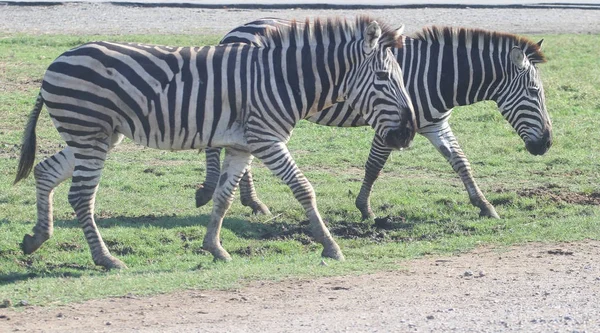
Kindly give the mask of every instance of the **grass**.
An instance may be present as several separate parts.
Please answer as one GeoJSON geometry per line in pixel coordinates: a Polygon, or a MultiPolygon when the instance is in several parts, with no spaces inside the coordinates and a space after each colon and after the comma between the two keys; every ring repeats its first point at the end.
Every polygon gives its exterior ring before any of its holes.
{"type": "MultiPolygon", "coordinates": [[[[320,265],[320,247],[305,234],[305,215],[287,187],[276,180],[258,160],[253,165],[259,196],[271,209],[273,216],[254,216],[236,200],[226,217],[222,237],[224,246],[235,258],[230,264],[214,263],[201,246],[211,207],[195,208],[194,193],[204,176],[204,155],[197,152],[167,152],[144,148],[126,141],[109,155],[96,203],[99,229],[111,251],[129,266],[129,270],[107,272],[93,265],[88,247],[67,200],[68,183],[58,187],[55,194],[55,235],[33,255],[24,255],[18,247],[24,234],[30,232],[36,218],[34,178],[30,177],[15,187],[11,185],[15,174],[20,140],[28,112],[32,108],[45,68],[58,54],[85,41],[103,39],[179,45],[198,45],[217,42],[219,36],[43,36],[11,35],[0,38],[0,236],[0,299],[25,300],[30,304],[51,305],[130,293],[140,295],[192,288],[233,288],[248,280],[366,273],[402,267],[403,260],[429,254],[448,254],[466,251],[478,245],[508,245],[532,241],[555,242],[600,239],[600,190],[598,182],[600,169],[600,90],[600,35],[545,35],[545,47],[548,63],[540,66],[549,110],[554,126],[554,145],[544,157],[528,155],[522,142],[490,102],[456,109],[450,123],[473,167],[478,184],[503,218],[499,220],[478,219],[478,209],[470,205],[464,186],[440,154],[423,138],[418,136],[410,149],[392,155],[375,187],[371,205],[378,216],[392,216],[391,229],[377,229],[371,221],[362,222],[353,202],[360,185],[373,131],[369,128],[342,129],[323,127],[303,122],[296,129],[289,145],[297,163],[315,187],[319,207],[348,260],[320,265]]],[[[48,157],[60,150],[63,144],[44,111],[38,124],[38,158],[48,157]]]]}

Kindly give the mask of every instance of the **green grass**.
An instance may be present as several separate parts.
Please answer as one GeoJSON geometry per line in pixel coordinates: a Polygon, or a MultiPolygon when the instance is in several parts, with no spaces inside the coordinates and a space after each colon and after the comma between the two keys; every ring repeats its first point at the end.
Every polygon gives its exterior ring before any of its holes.
{"type": "MultiPolygon", "coordinates": [[[[289,146],[298,164],[315,187],[319,207],[348,260],[320,265],[320,247],[301,231],[306,217],[286,186],[277,181],[258,160],[253,165],[259,196],[271,209],[273,216],[254,216],[236,200],[224,221],[223,246],[234,256],[231,264],[212,263],[212,257],[200,248],[212,206],[195,209],[194,193],[204,176],[204,155],[197,152],[168,152],[139,147],[127,141],[114,150],[107,161],[96,204],[99,228],[111,251],[131,268],[127,270],[107,272],[93,265],[87,244],[67,200],[68,183],[58,187],[55,194],[55,234],[36,254],[24,255],[18,248],[24,234],[30,232],[36,219],[34,178],[30,177],[13,187],[21,134],[28,114],[33,105],[45,69],[56,56],[70,48],[90,40],[135,41],[174,45],[199,45],[217,42],[218,36],[38,36],[14,35],[0,37],[0,248],[0,298],[46,305],[124,294],[150,294],[188,288],[230,288],[252,279],[276,279],[362,273],[401,268],[403,260],[429,254],[446,254],[466,251],[482,244],[506,245],[531,241],[551,242],[600,239],[599,199],[600,139],[600,35],[544,35],[548,63],[540,66],[554,130],[554,145],[544,157],[528,155],[522,142],[491,102],[456,109],[450,123],[472,165],[478,183],[503,220],[478,219],[479,210],[471,205],[462,184],[440,154],[423,138],[418,136],[410,149],[392,155],[375,187],[371,205],[378,216],[396,216],[391,231],[374,228],[371,221],[362,222],[353,202],[359,189],[373,131],[369,128],[342,129],[323,127],[304,122],[297,126],[289,146]]],[[[38,124],[39,159],[47,157],[60,150],[63,144],[44,111],[38,124]]]]}

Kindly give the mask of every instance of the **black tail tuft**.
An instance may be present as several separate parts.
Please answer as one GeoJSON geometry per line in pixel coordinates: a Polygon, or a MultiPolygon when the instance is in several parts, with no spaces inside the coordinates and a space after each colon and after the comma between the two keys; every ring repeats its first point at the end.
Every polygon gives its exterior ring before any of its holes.
{"type": "Polygon", "coordinates": [[[36,127],[39,116],[44,104],[44,100],[40,93],[38,96],[34,107],[30,114],[23,136],[23,141],[21,149],[19,163],[16,177],[14,184],[18,183],[22,179],[26,178],[32,170],[35,159],[36,149],[36,127]]]}

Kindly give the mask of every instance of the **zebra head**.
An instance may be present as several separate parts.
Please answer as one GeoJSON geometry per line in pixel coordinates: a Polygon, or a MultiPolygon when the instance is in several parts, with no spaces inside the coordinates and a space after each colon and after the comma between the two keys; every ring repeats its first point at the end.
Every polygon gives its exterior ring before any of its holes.
{"type": "Polygon", "coordinates": [[[348,75],[352,80],[346,93],[348,105],[361,113],[366,122],[383,138],[389,147],[398,148],[407,147],[414,137],[417,126],[412,103],[404,85],[402,71],[391,50],[394,47],[401,47],[402,43],[401,35],[403,27],[396,30],[384,28],[384,32],[376,21],[372,21],[365,30],[364,34],[365,38],[360,52],[364,58],[353,75],[348,75]]]}
{"type": "Polygon", "coordinates": [[[545,62],[545,58],[541,52],[541,47],[543,40],[537,43],[528,43],[512,47],[508,54],[508,73],[507,88],[498,97],[496,101],[502,114],[515,130],[524,142],[527,150],[534,155],[542,155],[552,146],[552,124],[546,108],[543,86],[536,64],[545,62]]]}

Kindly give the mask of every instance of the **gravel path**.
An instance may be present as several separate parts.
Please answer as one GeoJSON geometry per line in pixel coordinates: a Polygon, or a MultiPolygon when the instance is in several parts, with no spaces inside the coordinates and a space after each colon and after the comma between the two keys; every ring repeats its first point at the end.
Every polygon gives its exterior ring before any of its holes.
{"type": "Polygon", "coordinates": [[[530,332],[600,332],[600,266],[598,262],[600,242],[589,242],[557,245],[532,243],[522,246],[503,249],[480,248],[471,253],[450,257],[433,257],[405,262],[396,271],[366,275],[277,282],[255,282],[236,291],[188,291],[152,297],[128,297],[93,301],[56,308],[31,307],[22,312],[0,309],[0,332],[159,332],[163,333],[202,332],[308,332],[530,332]]]}
{"type": "Polygon", "coordinates": [[[253,10],[173,8],[139,8],[119,6],[108,4],[68,4],[59,6],[41,7],[6,6],[0,4],[0,33],[32,33],[107,34],[142,34],[149,33],[172,34],[198,34],[202,33],[223,34],[232,28],[254,19],[266,17],[297,18],[301,19],[308,16],[353,16],[359,14],[368,14],[393,24],[405,24],[407,33],[411,33],[427,25],[452,25],[490,29],[523,34],[568,33],[600,33],[600,10],[550,9],[389,9],[363,11],[343,10],[253,10]]]}

